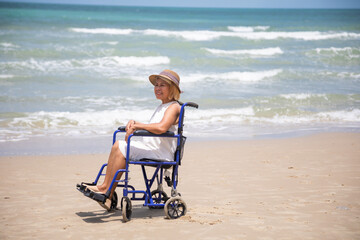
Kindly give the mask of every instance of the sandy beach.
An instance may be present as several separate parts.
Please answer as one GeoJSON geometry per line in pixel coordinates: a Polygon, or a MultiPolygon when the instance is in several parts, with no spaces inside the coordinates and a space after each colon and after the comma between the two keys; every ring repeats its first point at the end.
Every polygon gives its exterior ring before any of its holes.
{"type": "MultiPolygon", "coordinates": [[[[95,202],[85,197],[75,189],[76,183],[94,180],[100,165],[106,161],[107,154],[85,155],[30,156],[1,157],[0,206],[1,215],[0,226],[0,239],[166,239],[170,236],[179,239],[360,239],[360,133],[323,133],[310,136],[282,139],[210,142],[188,142],[180,171],[180,183],[178,188],[187,204],[188,212],[186,216],[176,220],[166,220],[163,210],[150,210],[139,201],[133,201],[133,219],[125,224],[122,220],[121,211],[106,212],[95,202]]],[[[131,180],[134,186],[144,187],[140,167],[131,167],[131,180]]],[[[117,192],[121,197],[122,191],[118,188],[117,192]]]]}

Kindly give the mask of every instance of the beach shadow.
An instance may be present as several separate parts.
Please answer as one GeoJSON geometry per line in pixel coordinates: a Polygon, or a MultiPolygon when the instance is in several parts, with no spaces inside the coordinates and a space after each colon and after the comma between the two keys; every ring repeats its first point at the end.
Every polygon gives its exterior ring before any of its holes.
{"type": "MultiPolygon", "coordinates": [[[[74,213],[77,215],[82,218],[83,221],[87,223],[103,223],[115,221],[123,221],[121,208],[117,208],[117,209],[109,212],[105,210],[101,210],[86,212],[80,212],[74,213]]],[[[163,209],[149,209],[148,207],[144,207],[141,203],[140,205],[133,205],[132,210],[132,214],[131,219],[146,219],[161,218],[165,218],[165,214],[163,209]]]]}

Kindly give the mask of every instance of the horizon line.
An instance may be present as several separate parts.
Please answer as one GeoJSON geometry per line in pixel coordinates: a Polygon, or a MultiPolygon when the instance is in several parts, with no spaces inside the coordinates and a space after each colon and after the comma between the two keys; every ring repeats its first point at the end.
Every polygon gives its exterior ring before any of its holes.
{"type": "Polygon", "coordinates": [[[126,7],[144,7],[155,8],[159,7],[170,8],[194,8],[223,9],[282,9],[287,10],[285,9],[298,10],[309,10],[313,9],[320,10],[360,10],[360,8],[346,7],[339,8],[335,7],[329,7],[325,8],[321,7],[221,7],[217,6],[217,7],[212,6],[212,7],[190,6],[165,6],[161,5],[157,6],[143,5],[124,5],[112,4],[82,3],[71,3],[55,2],[51,3],[49,2],[27,1],[16,0],[14,1],[5,0],[0,0],[0,3],[6,3],[15,4],[19,3],[22,4],[31,4],[54,5],[64,5],[87,6],[93,6],[126,7]]]}

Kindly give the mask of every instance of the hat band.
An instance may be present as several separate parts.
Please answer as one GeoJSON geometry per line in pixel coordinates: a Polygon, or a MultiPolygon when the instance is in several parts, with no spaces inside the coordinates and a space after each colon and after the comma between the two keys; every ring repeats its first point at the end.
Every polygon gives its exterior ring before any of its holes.
{"type": "Polygon", "coordinates": [[[179,80],[177,80],[177,78],[170,73],[164,71],[159,74],[160,75],[164,75],[168,77],[172,80],[178,85],[179,85],[179,80]]]}

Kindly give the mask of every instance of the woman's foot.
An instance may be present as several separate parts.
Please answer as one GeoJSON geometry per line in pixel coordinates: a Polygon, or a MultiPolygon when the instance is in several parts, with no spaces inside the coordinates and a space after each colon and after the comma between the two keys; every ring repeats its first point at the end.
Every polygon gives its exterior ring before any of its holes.
{"type": "Polygon", "coordinates": [[[89,185],[83,184],[87,187],[85,188],[93,192],[97,193],[101,193],[101,192],[98,188],[97,186],[93,185],[89,185]]]}

